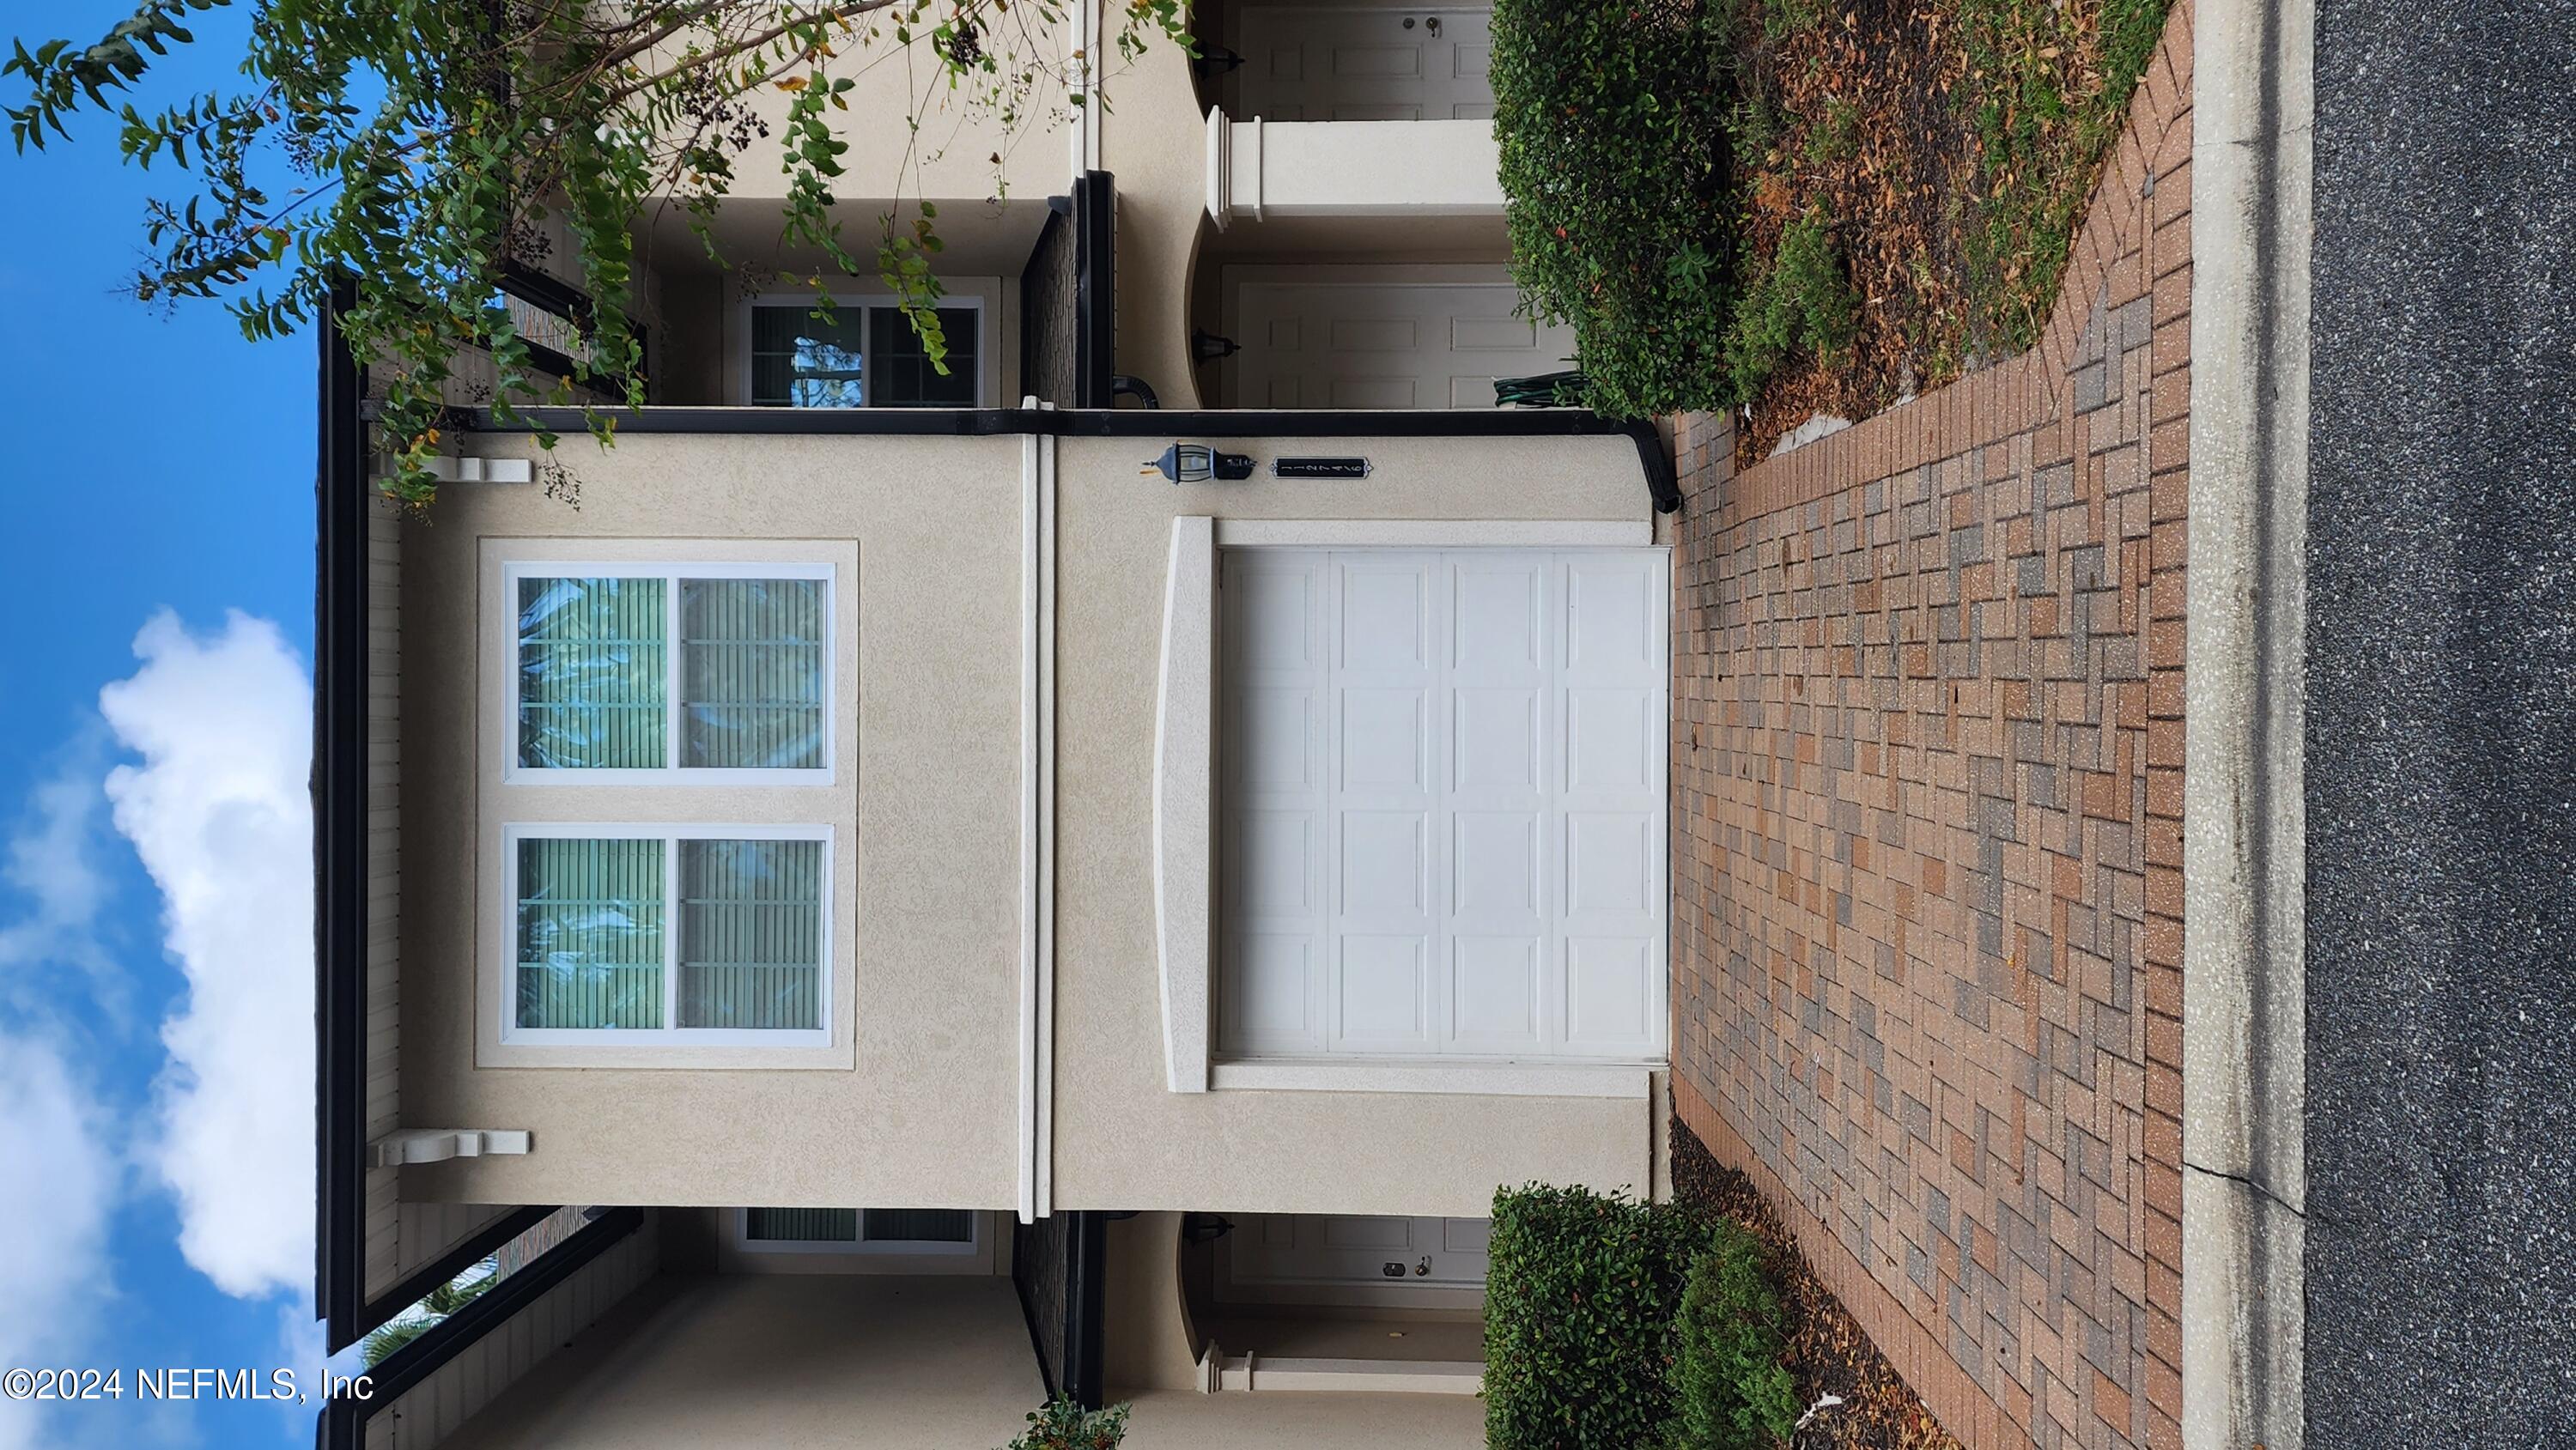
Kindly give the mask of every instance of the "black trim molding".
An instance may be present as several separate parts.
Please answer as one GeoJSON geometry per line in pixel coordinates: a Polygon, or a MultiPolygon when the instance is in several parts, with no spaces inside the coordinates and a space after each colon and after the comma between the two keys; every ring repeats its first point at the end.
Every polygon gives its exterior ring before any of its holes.
{"type": "MultiPolygon", "coordinates": [[[[317,1142],[316,1302],[332,1353],[354,1342],[370,1327],[363,1315],[364,1248],[366,971],[366,759],[368,568],[364,425],[359,414],[365,379],[330,317],[320,333],[317,463],[317,566],[314,714],[311,784],[314,806],[317,1142]]],[[[354,300],[354,287],[335,291],[334,312],[354,300]]]]}

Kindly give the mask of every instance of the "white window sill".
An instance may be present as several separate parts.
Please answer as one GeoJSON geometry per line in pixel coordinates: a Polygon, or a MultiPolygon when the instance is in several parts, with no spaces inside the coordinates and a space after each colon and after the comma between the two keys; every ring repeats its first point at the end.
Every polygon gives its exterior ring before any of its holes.
{"type": "Polygon", "coordinates": [[[1643,1099],[1649,1098],[1651,1073],[1662,1069],[1662,1063],[1602,1062],[1443,1061],[1435,1059],[1265,1058],[1214,1062],[1209,1070],[1211,1090],[1315,1091],[1643,1099]]]}

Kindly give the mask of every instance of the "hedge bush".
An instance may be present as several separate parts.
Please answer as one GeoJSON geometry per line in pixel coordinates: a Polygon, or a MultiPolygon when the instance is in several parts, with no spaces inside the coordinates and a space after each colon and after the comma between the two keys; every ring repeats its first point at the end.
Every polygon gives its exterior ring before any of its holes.
{"type": "Polygon", "coordinates": [[[1730,307],[1734,220],[1727,184],[1728,6],[1721,0],[1496,0],[1492,12],[1495,123],[1514,272],[1530,314],[1573,327],[1589,405],[1608,416],[1633,417],[1722,406],[1727,400],[1724,338],[1730,307]]]}
{"type": "Polygon", "coordinates": [[[1682,1205],[1642,1202],[1579,1188],[1532,1186],[1495,1195],[1485,1309],[1487,1440],[1490,1450],[1636,1450],[1662,1441],[1671,1417],[1675,1318],[1691,1260],[1710,1242],[1705,1221],[1682,1205]]]}
{"type": "Polygon", "coordinates": [[[1787,1439],[1800,1413],[1794,1383],[1783,1363],[1784,1317],[1780,1299],[1765,1274],[1761,1244],[1737,1224],[1722,1219],[1714,1223],[1712,1245],[1691,1263],[1676,1322],[1674,1450],[1769,1450],[1787,1439]]]}

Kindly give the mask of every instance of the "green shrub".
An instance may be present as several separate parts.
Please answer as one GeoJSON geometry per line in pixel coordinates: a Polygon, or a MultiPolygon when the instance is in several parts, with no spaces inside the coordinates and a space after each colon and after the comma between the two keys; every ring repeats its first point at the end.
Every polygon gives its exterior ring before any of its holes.
{"type": "Polygon", "coordinates": [[[1515,277],[1532,316],[1573,327],[1589,405],[1608,416],[1633,417],[1720,406],[1724,381],[1724,335],[1731,294],[1734,217],[1726,183],[1728,83],[1727,5],[1716,0],[1496,0],[1492,13],[1495,125],[1515,277]]]}
{"type": "Polygon", "coordinates": [[[1781,1361],[1784,1346],[1782,1305],[1763,1271],[1761,1245],[1735,1223],[1721,1220],[1716,1224],[1713,1245],[1690,1266],[1675,1326],[1677,1356],[1674,1368],[1675,1418],[1672,1450],[1769,1450],[1789,1436],[1799,1412],[1793,1380],[1781,1361]]]}
{"type": "Polygon", "coordinates": [[[1805,351],[1829,363],[1853,344],[1860,305],[1831,237],[1831,220],[1821,207],[1813,207],[1785,227],[1770,263],[1748,283],[1725,344],[1733,401],[1751,401],[1783,361],[1796,352],[1805,351]]]}
{"type": "Polygon", "coordinates": [[[1100,1410],[1086,1410],[1069,1398],[1054,1398],[1026,1417],[1029,1427],[1003,1450],[1112,1450],[1122,1442],[1130,1408],[1123,1403],[1100,1410]]]}
{"type": "Polygon", "coordinates": [[[1485,1310],[1487,1443],[1493,1450],[1636,1450],[1663,1437],[1672,1406],[1673,1322],[1690,1260],[1709,1242],[1703,1220],[1686,1208],[1571,1188],[1536,1186],[1498,1192],[1494,1204],[1485,1310]]]}

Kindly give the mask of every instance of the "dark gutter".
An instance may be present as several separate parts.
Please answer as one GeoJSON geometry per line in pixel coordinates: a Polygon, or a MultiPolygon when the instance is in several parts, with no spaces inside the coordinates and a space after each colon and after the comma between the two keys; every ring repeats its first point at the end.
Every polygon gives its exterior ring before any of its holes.
{"type": "Polygon", "coordinates": [[[1111,173],[1086,170],[1073,184],[1076,251],[1075,408],[1106,410],[1114,406],[1116,290],[1115,241],[1115,186],[1111,173]]]}
{"type": "Polygon", "coordinates": [[[318,1420],[318,1450],[356,1450],[363,1444],[365,1423],[573,1274],[643,1226],[644,1209],[629,1207],[609,1210],[515,1273],[503,1277],[488,1290],[366,1372],[371,1391],[366,1399],[342,1398],[328,1401],[318,1420]]]}
{"type": "MultiPolygon", "coordinates": [[[[1672,513],[1682,504],[1670,451],[1651,421],[1609,419],[1586,410],[1567,408],[1468,410],[1247,410],[812,409],[764,407],[658,407],[641,410],[601,410],[621,434],[707,434],[829,436],[1002,436],[1032,434],[1071,437],[1201,438],[1502,437],[1625,436],[1633,443],[1657,512],[1672,513]]],[[[508,434],[548,429],[571,436],[588,426],[582,409],[527,408],[513,422],[496,419],[489,410],[459,410],[459,425],[470,431],[508,434]]]]}
{"type": "Polygon", "coordinates": [[[367,1141],[364,1066],[366,1027],[366,748],[368,604],[367,497],[364,482],[363,376],[332,319],[354,300],[354,287],[342,286],[319,330],[314,701],[312,764],[317,1063],[316,1102],[316,1301],[332,1353],[356,1341],[371,1326],[363,1321],[364,1236],[363,1195],[367,1141]]]}

